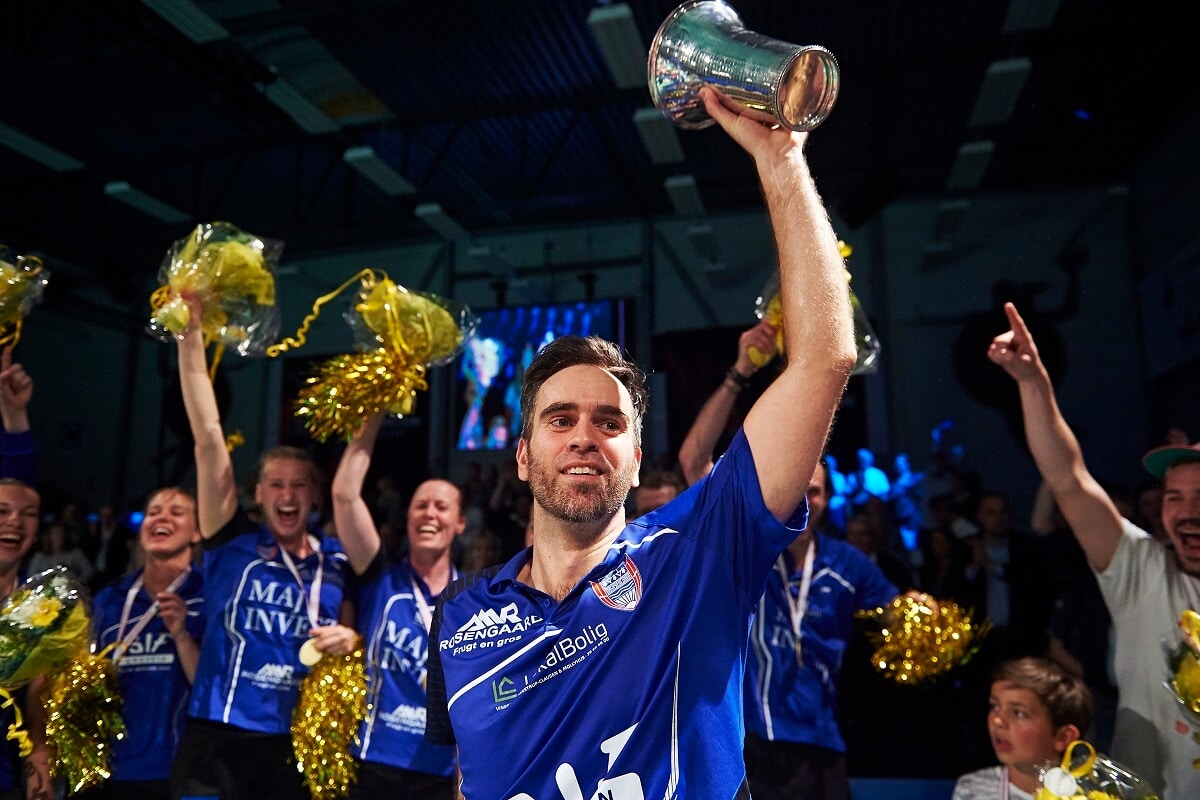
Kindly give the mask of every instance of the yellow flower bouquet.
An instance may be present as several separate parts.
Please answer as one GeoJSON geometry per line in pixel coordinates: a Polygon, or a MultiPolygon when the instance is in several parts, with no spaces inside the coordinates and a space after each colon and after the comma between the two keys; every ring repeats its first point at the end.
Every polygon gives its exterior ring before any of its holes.
{"type": "Polygon", "coordinates": [[[57,567],[31,577],[0,604],[0,686],[10,691],[26,684],[34,677],[56,668],[66,661],[78,648],[88,646],[89,622],[84,593],[77,580],[65,568],[57,567]]]}
{"type": "Polygon", "coordinates": [[[111,741],[124,735],[115,671],[110,661],[90,653],[90,623],[86,591],[75,576],[62,566],[58,566],[30,577],[0,604],[0,698],[15,711],[15,722],[9,727],[7,738],[17,740],[21,755],[28,755],[32,745],[23,729],[21,716],[12,699],[12,692],[39,676],[45,676],[45,684],[40,697],[46,716],[46,738],[53,754],[51,769],[55,775],[63,775],[74,793],[107,779],[111,741]]]}
{"type": "Polygon", "coordinates": [[[278,334],[279,320],[276,298],[277,263],[283,246],[282,242],[264,239],[245,232],[230,223],[218,221],[199,225],[187,236],[174,242],[163,259],[159,275],[162,284],[151,297],[152,316],[146,329],[165,343],[183,334],[191,323],[191,311],[184,299],[190,295],[203,303],[202,329],[206,342],[215,342],[221,348],[232,348],[242,355],[262,355],[278,334]]]}

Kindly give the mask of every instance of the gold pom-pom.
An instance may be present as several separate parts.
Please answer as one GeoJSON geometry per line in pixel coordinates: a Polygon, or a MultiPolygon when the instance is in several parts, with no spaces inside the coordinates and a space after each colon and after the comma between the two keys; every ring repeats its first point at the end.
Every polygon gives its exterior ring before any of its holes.
{"type": "Polygon", "coordinates": [[[345,796],[357,779],[357,763],[353,755],[353,745],[358,742],[358,729],[366,713],[367,689],[363,643],[360,638],[353,653],[341,656],[325,654],[312,668],[301,685],[299,700],[293,712],[291,731],[297,765],[314,800],[329,800],[345,796]]]}
{"type": "Polygon", "coordinates": [[[115,667],[110,660],[82,650],[61,669],[49,674],[42,700],[46,715],[46,737],[52,753],[51,772],[64,777],[72,794],[97,784],[110,777],[112,743],[122,738],[125,733],[115,667]]]}
{"type": "MultiPolygon", "coordinates": [[[[478,321],[465,306],[439,297],[410,291],[375,270],[366,270],[357,276],[363,283],[356,306],[345,315],[365,353],[334,356],[318,366],[296,400],[296,415],[303,419],[306,428],[315,439],[323,442],[332,436],[349,438],[370,414],[384,412],[401,416],[413,412],[418,391],[428,390],[426,375],[428,368],[451,361],[472,333],[478,321]]],[[[321,298],[308,319],[315,318],[318,308],[337,292],[321,298]]]]}
{"type": "Polygon", "coordinates": [[[411,363],[391,350],[381,349],[368,353],[335,356],[322,363],[299,393],[296,414],[304,420],[305,427],[316,440],[323,442],[332,436],[348,438],[358,429],[367,416],[382,411],[397,414],[410,414],[415,406],[416,391],[427,389],[425,365],[411,363]]]}
{"type": "Polygon", "coordinates": [[[856,616],[878,621],[879,629],[867,631],[868,639],[876,649],[872,656],[872,663],[877,671],[901,684],[915,684],[966,663],[979,647],[981,638],[990,630],[990,623],[975,624],[970,613],[951,601],[932,602],[926,597],[919,599],[903,594],[884,607],[858,612],[856,616]]]}

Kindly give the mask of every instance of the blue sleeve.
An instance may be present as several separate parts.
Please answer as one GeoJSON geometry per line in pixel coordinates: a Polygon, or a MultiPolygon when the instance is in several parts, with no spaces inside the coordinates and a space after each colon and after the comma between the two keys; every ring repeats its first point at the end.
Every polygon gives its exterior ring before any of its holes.
{"type": "Polygon", "coordinates": [[[695,492],[693,516],[689,529],[680,529],[683,534],[698,537],[699,543],[732,559],[734,573],[749,602],[757,602],[768,573],[777,557],[806,527],[808,508],[804,500],[786,523],[779,522],[764,503],[752,453],[743,431],[739,430],[728,448],[710,473],[687,491],[695,492]]]}
{"type": "Polygon", "coordinates": [[[0,478],[17,479],[31,486],[36,485],[36,453],[33,435],[31,431],[12,433],[0,431],[0,478]]]}

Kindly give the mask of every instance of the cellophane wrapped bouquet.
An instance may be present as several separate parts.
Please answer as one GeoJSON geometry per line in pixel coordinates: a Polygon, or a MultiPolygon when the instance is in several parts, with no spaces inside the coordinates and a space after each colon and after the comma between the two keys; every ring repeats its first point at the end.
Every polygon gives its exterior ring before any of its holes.
{"type": "Polygon", "coordinates": [[[186,298],[191,297],[201,301],[203,308],[201,326],[206,342],[234,350],[242,355],[262,355],[278,335],[279,317],[276,299],[278,260],[283,246],[282,242],[262,238],[246,232],[227,222],[218,221],[198,225],[185,237],[174,242],[165,255],[159,273],[160,286],[151,297],[152,314],[147,329],[153,336],[167,342],[185,332],[193,320],[186,298]]]}
{"type": "MultiPolygon", "coordinates": [[[[857,358],[851,375],[871,374],[877,370],[882,346],[856,293],[850,288],[850,299],[852,308],[857,358]]],[[[774,273],[756,299],[755,312],[757,318],[768,320],[775,332],[777,354],[783,355],[784,348],[782,309],[778,274],[774,273]]],[[[758,368],[766,365],[774,356],[750,347],[749,355],[758,368]]],[[[846,242],[839,241],[839,251],[843,259],[847,259],[853,250],[846,242]]],[[[848,285],[851,281],[851,274],[848,268],[845,274],[848,285]]]]}
{"type": "Polygon", "coordinates": [[[87,591],[70,571],[58,566],[30,577],[0,604],[0,696],[15,709],[16,721],[9,729],[7,737],[18,741],[22,755],[27,755],[32,747],[11,693],[40,676],[45,676],[40,698],[46,719],[46,738],[52,754],[51,763],[52,772],[63,776],[73,792],[98,784],[110,776],[111,743],[125,735],[115,669],[109,660],[90,652],[90,620],[87,591]]]}
{"type": "Polygon", "coordinates": [[[41,259],[34,256],[24,256],[16,255],[0,244],[0,345],[15,344],[19,338],[24,319],[35,305],[40,303],[50,276],[41,259]]]}
{"type": "Polygon", "coordinates": [[[1145,780],[1122,765],[1097,752],[1091,744],[1082,740],[1077,740],[1068,745],[1060,764],[1049,766],[1042,770],[1040,785],[1035,795],[1035,800],[1158,800],[1158,794],[1145,780]]]}

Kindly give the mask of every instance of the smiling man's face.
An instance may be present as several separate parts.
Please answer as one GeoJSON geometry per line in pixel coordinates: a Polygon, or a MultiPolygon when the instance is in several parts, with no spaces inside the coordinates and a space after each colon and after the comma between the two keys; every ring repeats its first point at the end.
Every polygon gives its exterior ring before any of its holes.
{"type": "Polygon", "coordinates": [[[630,488],[637,485],[642,450],[634,444],[632,400],[626,387],[605,369],[589,365],[576,365],[562,370],[547,379],[538,392],[530,435],[518,441],[517,460],[519,477],[529,482],[535,501],[550,514],[569,523],[595,522],[609,518],[623,506],[630,488]]]}

